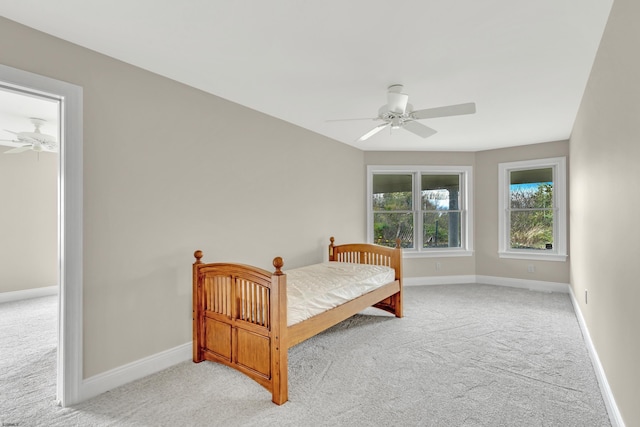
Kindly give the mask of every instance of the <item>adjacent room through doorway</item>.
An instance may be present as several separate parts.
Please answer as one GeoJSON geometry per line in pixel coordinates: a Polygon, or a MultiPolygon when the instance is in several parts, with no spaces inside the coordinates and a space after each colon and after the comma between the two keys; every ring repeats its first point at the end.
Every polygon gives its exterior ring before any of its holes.
{"type": "Polygon", "coordinates": [[[3,142],[0,146],[0,173],[13,174],[2,178],[3,213],[14,217],[2,217],[3,229],[2,262],[10,266],[1,270],[7,276],[1,278],[0,301],[29,298],[49,293],[57,294],[57,336],[56,401],[65,407],[82,399],[82,223],[82,189],[83,185],[82,160],[82,104],[83,92],[80,86],[0,64],[0,138],[3,142]]]}

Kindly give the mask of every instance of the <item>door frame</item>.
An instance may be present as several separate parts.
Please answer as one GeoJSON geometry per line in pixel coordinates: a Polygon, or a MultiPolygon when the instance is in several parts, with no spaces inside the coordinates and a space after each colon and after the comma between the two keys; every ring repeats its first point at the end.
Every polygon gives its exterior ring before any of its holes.
{"type": "Polygon", "coordinates": [[[83,257],[83,89],[79,86],[0,64],[0,84],[6,88],[59,100],[60,112],[60,146],[58,176],[58,273],[59,292],[58,315],[57,378],[57,402],[64,407],[80,402],[83,377],[83,313],[82,309],[83,257]]]}

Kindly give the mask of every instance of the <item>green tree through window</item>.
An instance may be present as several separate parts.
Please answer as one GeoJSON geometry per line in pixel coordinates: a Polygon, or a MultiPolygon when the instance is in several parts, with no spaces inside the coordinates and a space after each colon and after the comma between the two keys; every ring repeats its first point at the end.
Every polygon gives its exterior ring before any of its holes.
{"type": "Polygon", "coordinates": [[[441,167],[437,169],[426,167],[409,167],[387,170],[383,167],[372,172],[369,167],[369,239],[374,243],[387,246],[395,246],[396,239],[400,239],[402,248],[419,253],[427,253],[436,250],[462,250],[467,254],[466,244],[470,242],[468,223],[463,222],[469,217],[465,215],[469,196],[467,183],[471,172],[471,167],[441,167]]]}
{"type": "Polygon", "coordinates": [[[386,246],[395,246],[396,239],[400,238],[402,248],[414,248],[413,233],[414,225],[412,209],[413,205],[412,175],[405,174],[401,175],[387,174],[385,175],[373,175],[373,215],[374,219],[373,230],[375,243],[386,246]]]}
{"type": "Polygon", "coordinates": [[[506,258],[554,261],[565,261],[567,257],[567,206],[566,157],[549,158],[499,163],[498,171],[499,192],[498,197],[499,205],[498,254],[500,258],[506,258]]]}
{"type": "Polygon", "coordinates": [[[553,200],[553,182],[543,183],[512,184],[510,189],[511,201],[510,224],[510,247],[514,249],[537,249],[544,250],[553,248],[553,221],[554,217],[553,200]]]}

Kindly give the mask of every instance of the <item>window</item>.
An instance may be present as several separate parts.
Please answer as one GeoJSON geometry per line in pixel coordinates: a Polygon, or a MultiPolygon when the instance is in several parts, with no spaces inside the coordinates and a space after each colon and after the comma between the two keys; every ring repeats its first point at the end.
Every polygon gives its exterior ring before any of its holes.
{"type": "Polygon", "coordinates": [[[387,246],[395,246],[395,242],[399,237],[406,256],[444,256],[471,255],[472,248],[471,211],[472,204],[471,193],[471,167],[384,166],[368,166],[368,238],[369,242],[387,246]]]}
{"type": "Polygon", "coordinates": [[[524,161],[499,164],[499,257],[506,258],[537,259],[565,261],[567,256],[566,243],[566,161],[564,157],[528,161],[524,161]]]}

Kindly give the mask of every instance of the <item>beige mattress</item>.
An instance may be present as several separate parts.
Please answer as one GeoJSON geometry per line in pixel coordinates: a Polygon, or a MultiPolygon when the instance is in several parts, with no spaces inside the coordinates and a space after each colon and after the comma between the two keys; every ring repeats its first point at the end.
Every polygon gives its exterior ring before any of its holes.
{"type": "Polygon", "coordinates": [[[287,277],[287,322],[290,326],[342,304],[358,297],[395,280],[395,269],[383,266],[335,262],[326,262],[286,271],[287,277]]]}

